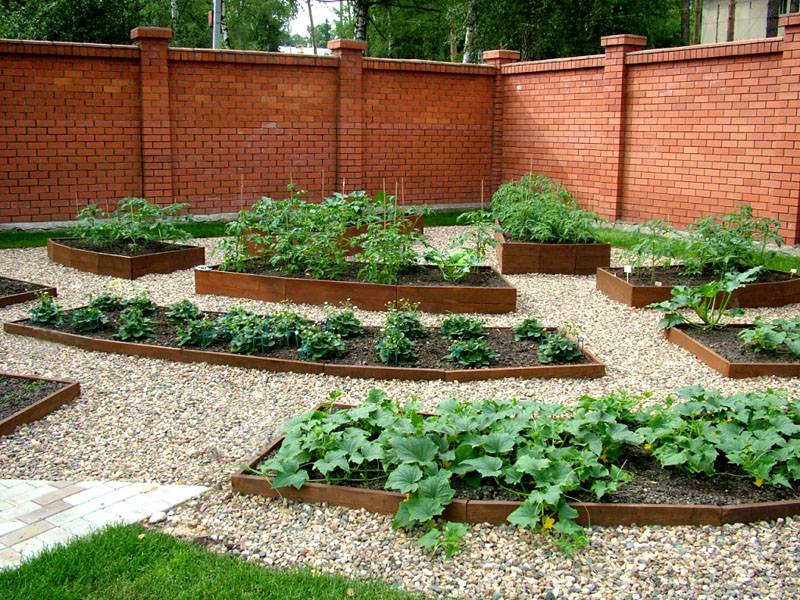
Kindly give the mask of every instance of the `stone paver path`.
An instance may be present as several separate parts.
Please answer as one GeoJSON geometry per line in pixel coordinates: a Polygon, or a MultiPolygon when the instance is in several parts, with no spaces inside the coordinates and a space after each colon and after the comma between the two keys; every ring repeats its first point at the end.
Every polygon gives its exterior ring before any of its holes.
{"type": "Polygon", "coordinates": [[[47,548],[87,534],[112,523],[133,523],[159,512],[164,512],[204,492],[207,488],[200,486],[192,486],[110,481],[59,481],[0,479],[0,569],[16,567],[22,560],[30,558],[47,548]]]}

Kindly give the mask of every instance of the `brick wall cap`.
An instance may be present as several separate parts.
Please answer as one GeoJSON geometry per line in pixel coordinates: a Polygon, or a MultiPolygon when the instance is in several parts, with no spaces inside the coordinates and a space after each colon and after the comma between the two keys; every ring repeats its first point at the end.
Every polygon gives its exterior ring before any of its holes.
{"type": "Polygon", "coordinates": [[[619,45],[646,47],[647,43],[647,38],[644,36],[628,34],[618,34],[601,37],[601,43],[602,47],[621,46],[619,45]]]}
{"type": "Polygon", "coordinates": [[[800,13],[792,13],[780,16],[779,21],[779,25],[782,27],[793,27],[800,26],[800,13]]]}
{"type": "Polygon", "coordinates": [[[519,61],[521,54],[519,51],[502,49],[496,49],[483,52],[483,57],[484,61],[501,59],[502,60],[519,61]]]}
{"type": "Polygon", "coordinates": [[[353,50],[366,51],[368,47],[367,41],[347,39],[335,39],[328,42],[327,47],[332,50],[353,50]]]}
{"type": "Polygon", "coordinates": [[[154,27],[136,27],[131,31],[130,36],[131,40],[148,39],[146,38],[157,39],[164,39],[169,40],[173,37],[173,33],[170,28],[154,27]]]}

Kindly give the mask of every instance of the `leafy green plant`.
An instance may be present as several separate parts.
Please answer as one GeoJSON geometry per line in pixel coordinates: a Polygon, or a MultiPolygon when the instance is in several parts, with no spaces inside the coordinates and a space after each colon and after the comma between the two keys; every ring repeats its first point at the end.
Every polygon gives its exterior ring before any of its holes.
{"type": "Polygon", "coordinates": [[[574,362],[582,358],[583,354],[578,344],[567,336],[561,330],[554,332],[545,334],[540,340],[537,355],[537,359],[541,364],[568,363],[574,362]]]}
{"type": "Polygon", "coordinates": [[[538,319],[534,317],[524,319],[519,325],[514,328],[514,339],[517,341],[540,341],[546,336],[547,331],[538,319]]]}
{"type": "Polygon", "coordinates": [[[413,341],[406,336],[402,331],[392,326],[386,326],[379,334],[376,343],[376,351],[381,362],[387,365],[394,366],[413,364],[417,361],[418,356],[415,351],[413,341]]]}
{"type": "Polygon", "coordinates": [[[443,320],[441,326],[441,332],[443,336],[452,339],[472,339],[486,336],[487,334],[484,320],[460,315],[451,315],[443,320]]]}
{"type": "Polygon", "coordinates": [[[99,310],[103,312],[111,312],[120,309],[122,305],[122,297],[116,294],[113,294],[109,292],[103,292],[95,296],[91,297],[88,306],[99,310]]]}
{"type": "Polygon", "coordinates": [[[396,283],[400,274],[415,266],[418,261],[418,255],[413,245],[421,236],[417,230],[408,227],[407,221],[401,219],[384,223],[380,222],[374,222],[369,224],[365,233],[354,239],[360,250],[355,259],[360,265],[358,276],[369,282],[385,284],[392,284],[396,283]]]}
{"type": "Polygon", "coordinates": [[[240,319],[235,325],[230,341],[231,352],[239,354],[265,354],[279,345],[282,341],[280,335],[275,332],[272,326],[270,318],[255,315],[251,315],[240,319]]]}
{"type": "Polygon", "coordinates": [[[444,553],[446,559],[451,559],[459,552],[463,544],[463,540],[469,530],[467,524],[456,522],[446,522],[443,527],[433,527],[424,535],[417,542],[432,554],[435,554],[440,551],[444,553]]]}
{"type": "Polygon", "coordinates": [[[674,232],[667,222],[656,219],[636,227],[635,232],[640,236],[639,240],[631,249],[631,262],[633,267],[646,270],[650,272],[651,285],[655,285],[658,269],[669,266],[673,256],[673,248],[674,244],[671,239],[674,232]]]}
{"type": "Polygon", "coordinates": [[[752,267],[764,265],[768,256],[774,255],[766,250],[770,243],[780,246],[783,238],[778,234],[780,223],[775,219],[754,217],[752,206],[740,206],[737,212],[723,215],[721,219],[711,216],[698,220],[691,229],[684,271],[690,274],[701,274],[708,270],[720,277],[729,272],[745,270],[752,267]]]}
{"type": "Polygon", "coordinates": [[[493,233],[496,227],[492,221],[490,213],[483,211],[473,211],[459,216],[459,223],[472,225],[466,232],[454,238],[448,246],[447,251],[443,251],[426,244],[427,248],[425,259],[439,268],[444,279],[449,282],[457,282],[462,280],[481,264],[496,243],[493,233]]]}
{"type": "Polygon", "coordinates": [[[138,341],[152,337],[154,334],[154,325],[153,320],[149,318],[141,306],[135,305],[130,305],[120,313],[117,333],[113,336],[117,339],[124,341],[138,341]]]}
{"type": "Polygon", "coordinates": [[[502,185],[492,197],[492,211],[507,236],[518,241],[549,243],[584,243],[596,241],[593,229],[600,218],[592,212],[581,210],[568,191],[552,180],[542,175],[527,175],[516,181],[502,185]]]}
{"type": "Polygon", "coordinates": [[[418,305],[403,301],[402,302],[389,305],[386,320],[386,328],[395,328],[404,334],[407,337],[412,340],[424,338],[428,335],[428,331],[421,321],[418,305]]]}
{"type": "Polygon", "coordinates": [[[191,215],[183,213],[189,204],[179,203],[161,207],[142,198],[130,197],[120,201],[114,211],[108,212],[93,204],[81,210],[77,215],[78,223],[74,230],[74,235],[84,239],[97,246],[106,246],[116,243],[123,243],[132,250],[156,242],[169,241],[182,241],[192,237],[181,225],[192,221],[191,215]]]}
{"type": "Polygon", "coordinates": [[[221,271],[246,272],[251,263],[256,257],[250,251],[250,244],[258,244],[261,234],[253,231],[253,224],[248,220],[248,212],[244,211],[239,214],[238,219],[230,222],[224,227],[226,236],[217,242],[212,251],[215,256],[221,254],[222,258],[219,267],[221,271]]]}
{"type": "Polygon", "coordinates": [[[303,330],[310,326],[310,321],[292,309],[291,305],[285,305],[283,308],[272,316],[271,323],[272,329],[275,333],[283,342],[284,346],[299,348],[301,344],[303,330]]]}
{"type": "Polygon", "coordinates": [[[785,393],[772,390],[736,394],[726,396],[719,392],[705,390],[700,386],[692,386],[678,391],[684,402],[676,403],[672,397],[662,405],[655,405],[637,415],[637,420],[643,425],[636,430],[646,443],[644,447],[663,465],[691,475],[701,474],[711,476],[719,472],[722,460],[739,467],[753,479],[756,486],[767,484],[789,487],[800,478],[800,403],[788,401],[785,393]]]}
{"type": "Polygon", "coordinates": [[[789,319],[776,319],[769,322],[765,321],[760,317],[756,317],[753,328],[742,329],[739,334],[740,339],[753,351],[777,354],[788,353],[800,358],[800,316],[789,319]]]}
{"type": "Polygon", "coordinates": [[[371,390],[365,401],[347,410],[325,408],[300,415],[289,423],[283,442],[275,455],[256,469],[271,478],[272,487],[301,487],[305,482],[323,481],[330,484],[369,486],[373,481],[385,480],[385,488],[405,494],[392,525],[407,530],[421,524],[430,527],[422,542],[427,548],[441,548],[447,555],[455,552],[465,531],[460,527],[447,527],[431,534],[434,519],[440,517],[455,495],[457,486],[472,489],[486,485],[519,497],[524,502],[508,519],[516,526],[539,530],[553,538],[566,552],[586,544],[582,528],[575,523],[577,512],[568,505],[568,498],[578,492],[589,493],[599,499],[623,485],[631,476],[614,462],[622,458],[625,446],[641,444],[641,438],[627,427],[636,399],[622,393],[599,399],[584,397],[575,409],[526,401],[499,402],[491,400],[464,403],[452,398],[440,402],[435,416],[421,416],[422,405],[414,400],[404,405],[391,400],[381,390],[371,390]]]}
{"type": "Polygon", "coordinates": [[[243,307],[238,305],[231,308],[226,314],[222,315],[216,319],[215,324],[217,330],[218,338],[222,341],[230,342],[236,332],[248,326],[258,326],[262,318],[258,315],[247,310],[243,307]]]}
{"type": "Polygon", "coordinates": [[[495,362],[497,355],[484,338],[474,338],[472,339],[459,339],[454,341],[451,345],[449,353],[443,359],[457,366],[465,368],[475,368],[486,367],[495,362]]]}
{"type": "Polygon", "coordinates": [[[129,308],[135,308],[142,312],[143,315],[148,316],[152,316],[156,314],[157,307],[153,301],[149,298],[149,294],[144,290],[136,295],[125,299],[121,302],[120,306],[123,310],[129,308]]]}
{"type": "Polygon", "coordinates": [[[736,308],[728,308],[734,291],[742,287],[748,282],[753,281],[761,268],[757,266],[741,273],[727,273],[720,279],[696,287],[680,286],[673,286],[671,300],[653,304],[649,307],[666,313],[657,326],[664,329],[681,324],[687,324],[705,330],[717,329],[725,326],[724,318],[743,314],[743,310],[736,308]],[[690,309],[700,322],[690,320],[681,311],[690,309]]]}
{"type": "Polygon", "coordinates": [[[176,328],[177,342],[179,347],[193,347],[208,348],[216,341],[218,333],[216,322],[208,317],[201,318],[192,318],[181,321],[176,328]]]}
{"type": "Polygon", "coordinates": [[[198,306],[186,298],[171,305],[165,313],[168,319],[174,323],[183,323],[192,320],[196,320],[202,318],[202,313],[198,306]]]}
{"type": "Polygon", "coordinates": [[[89,306],[72,311],[69,317],[69,324],[74,330],[80,333],[86,333],[98,331],[108,325],[109,319],[98,307],[89,306]]]}
{"type": "Polygon", "coordinates": [[[317,325],[313,325],[305,328],[301,333],[302,342],[299,351],[300,357],[306,360],[318,361],[343,356],[347,350],[346,345],[341,336],[331,331],[324,330],[317,325]]]}
{"type": "Polygon", "coordinates": [[[362,323],[355,315],[354,311],[349,308],[345,307],[332,312],[327,315],[325,322],[325,329],[337,334],[343,338],[348,338],[360,335],[363,331],[362,323]]]}
{"type": "Polygon", "coordinates": [[[37,294],[36,303],[29,311],[29,318],[32,323],[39,325],[53,325],[61,323],[63,318],[62,310],[53,297],[46,293],[37,294]]]}

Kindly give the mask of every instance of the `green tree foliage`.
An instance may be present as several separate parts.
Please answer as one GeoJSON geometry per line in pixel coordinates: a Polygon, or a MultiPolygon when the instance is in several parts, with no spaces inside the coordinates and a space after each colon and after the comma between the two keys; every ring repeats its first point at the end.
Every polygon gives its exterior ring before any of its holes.
{"type": "MultiPolygon", "coordinates": [[[[138,26],[152,26],[171,27],[173,31],[172,46],[195,47],[211,47],[211,31],[208,25],[208,12],[213,4],[208,0],[119,0],[0,0],[0,37],[7,38],[130,44],[130,30],[138,26]]],[[[225,0],[225,15],[231,48],[275,51],[285,36],[287,27],[297,10],[296,0],[225,0]]]]}

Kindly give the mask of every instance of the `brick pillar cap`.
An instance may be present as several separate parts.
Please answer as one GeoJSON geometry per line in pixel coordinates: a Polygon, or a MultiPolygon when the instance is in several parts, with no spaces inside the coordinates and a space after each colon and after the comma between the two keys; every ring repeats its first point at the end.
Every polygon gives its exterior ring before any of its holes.
{"type": "Polygon", "coordinates": [[[604,47],[619,46],[623,45],[645,47],[647,44],[647,39],[645,36],[626,34],[618,34],[601,37],[601,45],[604,47]]]}
{"type": "Polygon", "coordinates": [[[792,13],[780,16],[779,21],[779,25],[783,27],[795,27],[800,26],[800,13],[792,13]]]}
{"type": "Polygon", "coordinates": [[[170,40],[173,36],[172,30],[169,28],[153,27],[137,27],[132,30],[130,34],[130,38],[135,41],[136,40],[149,38],[152,39],[161,39],[170,40]]]}
{"type": "Polygon", "coordinates": [[[495,60],[507,60],[513,62],[519,61],[521,55],[519,51],[500,49],[496,49],[483,52],[483,57],[484,61],[495,60]]]}
{"type": "Polygon", "coordinates": [[[366,51],[368,47],[367,41],[347,39],[334,39],[327,42],[327,47],[331,50],[351,50],[366,51]]]}

